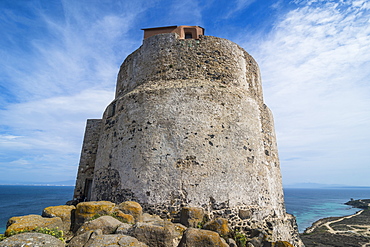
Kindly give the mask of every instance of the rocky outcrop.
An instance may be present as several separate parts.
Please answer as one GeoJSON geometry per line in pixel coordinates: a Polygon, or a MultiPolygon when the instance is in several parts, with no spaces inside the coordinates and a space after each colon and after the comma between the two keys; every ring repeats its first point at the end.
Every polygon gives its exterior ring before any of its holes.
{"type": "Polygon", "coordinates": [[[114,210],[116,205],[114,203],[107,201],[94,201],[92,202],[85,202],[79,203],[76,207],[75,216],[74,231],[78,229],[84,222],[92,218],[93,216],[98,215],[108,215],[112,214],[114,210]]]}
{"type": "Polygon", "coordinates": [[[102,216],[94,220],[85,222],[77,231],[76,234],[80,234],[96,230],[101,230],[103,234],[111,234],[115,233],[116,229],[122,224],[122,222],[116,219],[111,216],[105,215],[107,216],[102,216]]]}
{"type": "Polygon", "coordinates": [[[206,223],[203,227],[204,229],[214,231],[218,233],[222,236],[229,236],[231,230],[228,224],[228,220],[223,218],[216,218],[206,223]]]}
{"type": "Polygon", "coordinates": [[[128,231],[128,235],[132,236],[136,238],[140,241],[145,243],[149,246],[154,247],[173,247],[177,246],[176,242],[176,238],[178,238],[179,234],[177,234],[174,224],[170,222],[166,221],[161,222],[145,223],[137,223],[128,231]]]}
{"type": "Polygon", "coordinates": [[[356,208],[367,209],[369,209],[370,207],[370,199],[362,199],[354,200],[352,199],[344,204],[349,205],[356,208]]]}
{"type": "Polygon", "coordinates": [[[58,217],[62,220],[63,224],[63,225],[61,229],[62,230],[66,232],[71,230],[70,228],[71,224],[74,220],[74,218],[75,206],[62,205],[60,206],[56,206],[48,207],[43,210],[42,215],[44,217],[53,218],[58,217]]]}
{"type": "Polygon", "coordinates": [[[41,216],[37,215],[26,215],[28,216],[13,217],[8,220],[7,224],[7,228],[5,232],[5,236],[10,236],[13,232],[26,231],[31,231],[36,229],[37,228],[57,228],[62,229],[63,227],[63,223],[61,219],[62,218],[57,217],[53,218],[45,218],[41,216]]]}
{"type": "Polygon", "coordinates": [[[311,227],[307,228],[303,234],[301,234],[301,238],[306,245],[307,246],[331,246],[336,247],[359,246],[368,246],[370,242],[370,209],[367,209],[360,211],[353,215],[342,217],[333,217],[321,219],[313,223],[311,227]]]}
{"type": "Polygon", "coordinates": [[[194,228],[190,228],[185,231],[185,232],[178,247],[192,247],[196,246],[209,247],[228,247],[228,245],[225,240],[224,240],[215,232],[207,230],[196,229],[194,228]]]}
{"type": "Polygon", "coordinates": [[[118,246],[127,247],[131,246],[140,247],[149,247],[145,243],[138,241],[136,238],[125,235],[99,235],[89,240],[85,245],[86,246],[91,247],[112,246],[118,246]]]}
{"type": "MultiPolygon", "coordinates": [[[[117,205],[111,202],[105,201],[100,202],[94,201],[77,204],[76,210],[72,207],[59,206],[44,208],[43,216],[33,215],[12,218],[8,220],[7,236],[20,232],[20,234],[6,238],[0,246],[21,246],[31,239],[36,246],[58,246],[78,247],[101,246],[110,244],[114,246],[171,247],[209,246],[238,247],[251,246],[255,247],[278,246],[290,246],[288,242],[276,241],[270,241],[266,238],[267,234],[262,230],[252,230],[249,234],[237,232],[231,229],[228,220],[221,217],[209,220],[207,214],[198,208],[184,208],[181,221],[191,227],[164,219],[156,215],[151,215],[147,213],[143,213],[140,204],[133,202],[127,202],[117,205]],[[45,228],[70,229],[64,231],[65,244],[56,238],[56,245],[47,245],[50,237],[55,238],[48,235],[32,232],[41,227],[45,228]],[[132,222],[128,223],[118,214],[131,215],[132,222]],[[24,231],[32,231],[25,235],[24,231]],[[67,222],[71,223],[65,226],[67,222]],[[124,214],[122,210],[128,214],[124,214]]],[[[52,230],[46,230],[53,234],[52,230]]]]}
{"type": "Polygon", "coordinates": [[[88,241],[95,238],[95,237],[99,235],[103,235],[102,230],[98,229],[100,230],[91,230],[87,232],[81,234],[74,237],[69,241],[67,246],[70,247],[78,247],[85,246],[88,241]]]}
{"type": "Polygon", "coordinates": [[[0,242],[0,247],[19,247],[28,246],[47,247],[64,247],[65,243],[62,241],[52,236],[46,234],[38,233],[22,233],[10,237],[0,242]]]}
{"type": "Polygon", "coordinates": [[[204,224],[204,220],[205,214],[203,208],[195,207],[184,207],[181,209],[180,216],[180,223],[187,227],[191,227],[195,228],[201,225],[202,224],[204,224]]]}
{"type": "Polygon", "coordinates": [[[117,206],[124,214],[132,215],[134,218],[135,222],[139,222],[142,221],[142,208],[140,204],[136,202],[132,201],[125,201],[127,202],[123,202],[117,206]]]}

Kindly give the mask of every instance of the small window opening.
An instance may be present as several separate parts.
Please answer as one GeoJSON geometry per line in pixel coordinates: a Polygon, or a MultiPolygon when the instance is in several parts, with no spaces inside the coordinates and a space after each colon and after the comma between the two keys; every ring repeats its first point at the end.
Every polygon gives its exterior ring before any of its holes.
{"type": "Polygon", "coordinates": [[[86,179],[85,182],[85,188],[83,198],[80,198],[84,201],[90,201],[92,189],[92,179],[86,179]]]}
{"type": "Polygon", "coordinates": [[[186,33],[185,34],[185,39],[192,39],[193,37],[192,38],[192,33],[188,32],[186,33]]]}

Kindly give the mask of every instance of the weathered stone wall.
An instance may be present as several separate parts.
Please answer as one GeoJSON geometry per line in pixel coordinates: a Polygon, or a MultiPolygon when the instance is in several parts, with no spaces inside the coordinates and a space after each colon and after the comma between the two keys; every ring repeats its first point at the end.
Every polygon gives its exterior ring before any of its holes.
{"type": "Polygon", "coordinates": [[[74,193],[74,198],[88,197],[88,187],[89,185],[85,182],[92,181],[94,172],[96,156],[100,134],[101,134],[102,123],[102,119],[88,119],[86,125],[85,133],[83,143],[80,160],[74,193]]]}
{"type": "Polygon", "coordinates": [[[183,206],[193,206],[205,208],[210,217],[222,216],[229,219],[233,227],[246,231],[253,229],[265,229],[273,240],[286,240],[298,243],[294,219],[285,213],[281,177],[272,114],[263,102],[261,82],[258,66],[252,57],[235,43],[224,39],[204,35],[198,40],[179,40],[177,34],[159,34],[145,40],[140,48],[127,57],[120,70],[117,81],[116,98],[107,108],[104,114],[95,165],[92,200],[109,200],[117,202],[132,200],[141,203],[145,210],[172,218],[178,217],[179,209],[183,206]]]}

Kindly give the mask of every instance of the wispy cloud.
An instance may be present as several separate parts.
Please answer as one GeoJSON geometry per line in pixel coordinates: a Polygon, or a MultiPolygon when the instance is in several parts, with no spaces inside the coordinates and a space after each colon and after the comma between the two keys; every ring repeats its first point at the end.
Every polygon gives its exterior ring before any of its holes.
{"type": "MultiPolygon", "coordinates": [[[[369,165],[359,160],[369,160],[370,156],[368,151],[370,132],[370,116],[369,112],[370,100],[370,85],[369,81],[370,73],[370,38],[369,13],[366,1],[347,1],[338,3],[334,2],[312,1],[308,6],[303,6],[291,11],[278,23],[273,31],[252,52],[261,66],[266,103],[272,108],[275,117],[280,153],[282,159],[283,171],[289,181],[304,181],[306,173],[310,178],[315,177],[315,173],[322,173],[317,176],[318,182],[325,175],[327,180],[339,178],[330,174],[335,174],[343,177],[350,174],[342,172],[354,162],[358,168],[351,171],[354,177],[369,165]],[[298,155],[304,159],[299,162],[289,159],[298,155]],[[304,175],[297,175],[298,171],[304,175]]],[[[338,181],[327,181],[333,183],[338,181]]]]}
{"type": "Polygon", "coordinates": [[[86,118],[100,118],[104,108],[113,98],[117,72],[123,59],[141,44],[142,34],[138,30],[145,27],[185,24],[201,25],[218,36],[236,41],[254,56],[261,67],[265,100],[274,113],[284,180],[289,181],[338,183],[332,179],[342,179],[346,176],[356,177],[350,183],[365,183],[367,165],[363,162],[369,160],[370,120],[370,82],[370,52],[370,4],[365,0],[332,1],[314,0],[296,0],[292,2],[243,0],[202,2],[198,0],[187,0],[180,2],[163,0],[143,1],[84,1],[62,0],[58,1],[15,1],[7,5],[0,1],[0,95],[0,175],[6,174],[9,180],[21,179],[30,177],[36,181],[65,180],[75,177],[86,118]]]}
{"type": "MultiPolygon", "coordinates": [[[[28,15],[37,18],[36,22],[18,13],[21,6],[6,10],[9,26],[0,26],[5,32],[2,37],[11,47],[3,45],[0,49],[1,56],[7,58],[0,61],[0,84],[3,89],[0,112],[0,140],[1,174],[8,174],[9,179],[21,179],[29,173],[36,173],[31,179],[49,181],[60,176],[62,180],[73,179],[78,161],[86,118],[100,118],[104,109],[114,97],[114,90],[118,69],[123,58],[136,49],[141,37],[128,35],[131,28],[136,28],[136,17],[145,10],[144,1],[129,4],[122,0],[111,4],[87,5],[73,1],[63,1],[58,8],[58,14],[49,12],[47,7],[29,3],[27,7],[28,15]],[[26,165],[32,170],[15,171],[24,169],[26,165]],[[31,31],[20,31],[22,26],[31,31]],[[53,179],[51,174],[56,174],[53,179]]],[[[51,9],[56,10],[54,5],[51,9]]]]}
{"type": "Polygon", "coordinates": [[[168,21],[169,23],[173,23],[176,25],[198,25],[202,26],[203,25],[202,14],[202,8],[197,0],[188,0],[184,1],[173,1],[170,7],[170,11],[168,17],[168,21]]]}
{"type": "Polygon", "coordinates": [[[234,0],[232,3],[231,8],[232,9],[228,11],[224,17],[225,19],[232,17],[232,15],[233,15],[239,11],[249,7],[250,5],[256,1],[257,0],[234,0]]]}

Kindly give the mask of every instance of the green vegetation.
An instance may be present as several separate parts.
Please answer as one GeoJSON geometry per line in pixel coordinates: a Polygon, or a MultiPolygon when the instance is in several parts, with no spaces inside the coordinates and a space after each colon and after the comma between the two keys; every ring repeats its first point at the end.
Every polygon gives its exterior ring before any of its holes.
{"type": "MultiPolygon", "coordinates": [[[[28,230],[12,231],[10,232],[8,237],[18,234],[22,233],[31,232],[47,234],[57,238],[62,241],[64,242],[64,235],[63,231],[58,229],[59,228],[48,229],[50,228],[37,228],[33,230],[28,230]]],[[[1,241],[7,238],[5,235],[1,234],[0,235],[0,241],[1,241]]]]}
{"type": "Polygon", "coordinates": [[[58,228],[49,229],[47,228],[36,228],[35,231],[36,232],[50,235],[55,237],[64,242],[64,234],[62,230],[58,230],[58,228]]]}
{"type": "Polygon", "coordinates": [[[237,229],[235,232],[234,239],[239,247],[246,247],[247,242],[247,238],[244,234],[240,233],[237,229]]]}
{"type": "Polygon", "coordinates": [[[209,220],[205,215],[202,220],[203,221],[198,222],[197,224],[197,228],[202,229],[206,222],[207,223],[209,220]]]}
{"type": "Polygon", "coordinates": [[[96,214],[88,220],[90,221],[94,220],[102,216],[110,216],[124,223],[129,223],[128,221],[123,218],[118,216],[118,212],[112,212],[114,213],[102,215],[98,214],[96,214]]]}
{"type": "Polygon", "coordinates": [[[96,214],[90,218],[89,221],[91,221],[96,219],[104,215],[96,214]]]}

